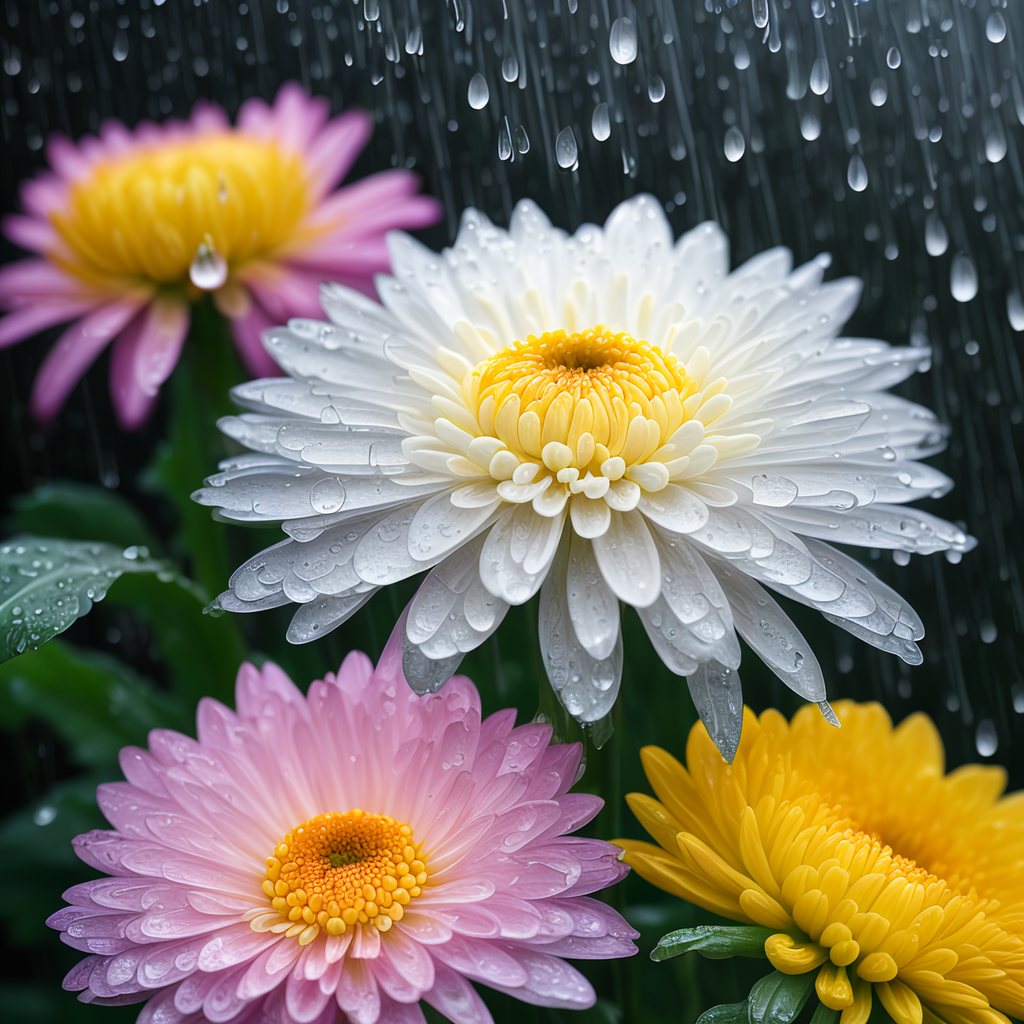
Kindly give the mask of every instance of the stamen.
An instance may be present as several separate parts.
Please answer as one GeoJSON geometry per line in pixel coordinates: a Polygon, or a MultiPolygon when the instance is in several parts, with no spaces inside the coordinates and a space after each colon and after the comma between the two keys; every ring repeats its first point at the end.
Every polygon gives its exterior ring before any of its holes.
{"type": "Polygon", "coordinates": [[[284,931],[286,935],[298,937],[301,946],[310,943],[323,928],[330,935],[342,935],[349,926],[371,924],[383,933],[403,917],[405,905],[420,894],[428,878],[425,859],[413,839],[411,827],[385,815],[369,814],[359,809],[347,812],[321,814],[297,827],[283,838],[266,862],[266,877],[261,886],[278,915],[279,925],[268,925],[265,914],[250,923],[254,930],[284,931]]]}

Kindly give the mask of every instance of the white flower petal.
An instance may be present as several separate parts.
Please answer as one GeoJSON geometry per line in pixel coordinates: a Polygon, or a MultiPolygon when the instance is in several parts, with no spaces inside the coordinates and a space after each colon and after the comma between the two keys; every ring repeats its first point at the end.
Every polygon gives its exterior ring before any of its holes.
{"type": "Polygon", "coordinates": [[[323,596],[300,606],[293,617],[286,634],[288,641],[297,644],[307,643],[317,639],[344,623],[372,597],[376,589],[371,589],[363,593],[355,593],[341,597],[323,596]]]}
{"type": "Polygon", "coordinates": [[[742,693],[738,671],[712,661],[703,663],[694,672],[687,676],[688,687],[695,706],[710,736],[725,760],[731,763],[735,755],[741,736],[743,712],[742,693]]]}
{"type": "Polygon", "coordinates": [[[675,484],[669,484],[659,492],[643,495],[638,505],[639,511],[659,525],[676,533],[687,534],[699,529],[707,523],[710,514],[707,505],[689,488],[675,484]]]}
{"type": "Polygon", "coordinates": [[[450,492],[444,492],[429,499],[421,504],[414,515],[409,529],[408,550],[414,561],[434,563],[455,548],[469,541],[492,521],[492,516],[502,504],[497,497],[491,504],[465,508],[452,504],[450,492]]]}
{"type": "Polygon", "coordinates": [[[590,542],[573,532],[571,538],[566,574],[566,596],[568,611],[576,636],[592,658],[600,661],[609,657],[618,639],[619,631],[619,610],[617,598],[602,576],[590,542]]]}
{"type": "Polygon", "coordinates": [[[610,506],[602,498],[594,499],[580,493],[573,495],[570,504],[570,515],[574,531],[582,537],[593,538],[601,535],[606,532],[610,524],[611,512],[610,506]]]}
{"type": "Polygon", "coordinates": [[[618,598],[635,607],[646,607],[656,600],[660,591],[661,577],[658,552],[650,532],[642,515],[635,511],[626,513],[611,511],[608,531],[592,540],[595,556],[603,576],[618,598]]]}
{"type": "Polygon", "coordinates": [[[496,596],[513,605],[522,604],[537,592],[547,572],[556,549],[564,521],[564,514],[553,517],[538,516],[529,505],[520,505],[503,514],[491,529],[484,542],[480,557],[480,577],[487,589],[496,596]]]}

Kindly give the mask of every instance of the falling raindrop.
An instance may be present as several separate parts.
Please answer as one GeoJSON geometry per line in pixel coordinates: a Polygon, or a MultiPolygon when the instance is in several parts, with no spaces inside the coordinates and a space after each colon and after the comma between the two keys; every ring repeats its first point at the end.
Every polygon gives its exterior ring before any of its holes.
{"type": "Polygon", "coordinates": [[[1005,38],[1007,30],[1005,21],[1003,17],[998,11],[990,15],[986,23],[986,36],[990,42],[998,44],[1005,38]]]}
{"type": "Polygon", "coordinates": [[[971,300],[978,294],[978,278],[975,266],[969,257],[961,254],[954,257],[951,265],[950,278],[950,287],[952,296],[959,302],[965,303],[971,300]]]}
{"type": "Polygon", "coordinates": [[[1013,290],[1007,294],[1007,314],[1009,322],[1013,330],[1017,332],[1024,332],[1024,301],[1019,291],[1013,290]]]}
{"type": "Polygon", "coordinates": [[[752,0],[753,19],[755,24],[760,30],[767,26],[769,19],[769,10],[767,0],[752,0]]]}
{"type": "Polygon", "coordinates": [[[374,22],[378,20],[380,13],[379,0],[364,0],[364,19],[368,22],[374,22]]]}
{"type": "Polygon", "coordinates": [[[992,757],[998,749],[998,739],[993,720],[985,719],[979,722],[976,733],[976,747],[979,754],[984,757],[992,757]]]}
{"type": "Polygon", "coordinates": [[[418,24],[408,32],[405,45],[405,50],[407,54],[412,55],[416,54],[422,45],[422,27],[418,24]]]}
{"type": "Polygon", "coordinates": [[[513,152],[511,134],[507,117],[505,116],[503,126],[498,130],[497,147],[499,158],[504,161],[510,159],[513,152]]]}
{"type": "Polygon", "coordinates": [[[562,168],[567,170],[575,168],[578,158],[577,142],[571,127],[566,127],[559,132],[555,144],[555,154],[558,165],[562,168]]]}
{"type": "Polygon", "coordinates": [[[821,126],[819,120],[815,115],[808,113],[802,117],[800,125],[801,135],[808,141],[813,141],[819,137],[821,133],[821,126]]]}
{"type": "Polygon", "coordinates": [[[530,141],[524,126],[521,124],[515,128],[513,135],[516,147],[520,154],[526,154],[530,148],[530,141]]]}
{"type": "Polygon", "coordinates": [[[114,38],[112,54],[116,62],[122,62],[126,59],[129,49],[129,42],[126,33],[122,30],[118,30],[114,38]]]}
{"type": "Polygon", "coordinates": [[[943,255],[948,247],[949,239],[947,230],[942,220],[936,212],[931,212],[926,220],[925,229],[925,247],[930,256],[937,257],[943,255]]]}
{"type": "Polygon", "coordinates": [[[609,37],[609,48],[612,58],[618,63],[623,65],[631,63],[637,58],[637,36],[636,29],[632,21],[626,17],[619,17],[611,26],[609,37]]]}
{"type": "Polygon", "coordinates": [[[812,0],[811,7],[812,14],[817,20],[825,16],[826,12],[825,0],[812,0]]]}
{"type": "Polygon", "coordinates": [[[750,66],[751,60],[750,53],[742,39],[739,39],[734,58],[733,64],[737,70],[745,70],[750,66]]]}
{"type": "Polygon", "coordinates": [[[901,55],[899,49],[893,45],[888,51],[886,57],[887,66],[891,69],[897,69],[901,63],[901,55]]]}
{"type": "Polygon", "coordinates": [[[199,245],[189,268],[189,278],[196,287],[207,291],[216,290],[224,284],[228,276],[228,265],[224,257],[215,249],[212,237],[208,233],[199,245]]]}
{"type": "Polygon", "coordinates": [[[504,58],[501,69],[503,78],[507,82],[511,83],[517,80],[519,72],[518,60],[514,54],[510,54],[504,58]]]}
{"type": "Polygon", "coordinates": [[[611,130],[609,112],[609,108],[607,103],[600,103],[595,107],[592,118],[592,131],[594,138],[598,141],[604,141],[609,138],[611,130]]]}
{"type": "Polygon", "coordinates": [[[468,101],[471,107],[478,110],[483,109],[487,104],[489,100],[489,89],[486,80],[482,74],[478,73],[471,78],[468,88],[468,101]]]}
{"type": "Polygon", "coordinates": [[[888,92],[886,84],[882,78],[875,78],[870,85],[870,100],[873,105],[877,107],[883,106],[886,101],[888,92]]]}
{"type": "Polygon", "coordinates": [[[663,79],[659,75],[655,75],[650,81],[648,89],[648,93],[650,100],[654,103],[659,103],[664,99],[666,92],[666,87],[663,79]]]}
{"type": "Polygon", "coordinates": [[[858,154],[854,154],[850,160],[848,167],[847,178],[849,186],[856,192],[862,192],[867,188],[868,182],[868,173],[862,158],[858,154]]]}
{"type": "Polygon", "coordinates": [[[990,163],[998,163],[1005,157],[1007,150],[1007,142],[1004,133],[996,127],[992,127],[987,133],[985,143],[985,149],[986,157],[990,163]]]}
{"type": "Polygon", "coordinates": [[[724,141],[724,153],[727,159],[731,162],[736,162],[741,159],[745,151],[745,140],[743,134],[735,127],[730,127],[726,133],[724,141]]]}
{"type": "Polygon", "coordinates": [[[809,83],[811,91],[818,95],[824,95],[828,90],[830,82],[830,75],[827,61],[824,57],[820,57],[815,60],[810,73],[809,83]]]}

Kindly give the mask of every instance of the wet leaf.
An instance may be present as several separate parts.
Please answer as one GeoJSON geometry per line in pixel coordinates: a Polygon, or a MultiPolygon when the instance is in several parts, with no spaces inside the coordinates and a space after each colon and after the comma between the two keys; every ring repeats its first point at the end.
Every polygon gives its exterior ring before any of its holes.
{"type": "Polygon", "coordinates": [[[765,958],[764,946],[767,939],[776,932],[771,929],[753,926],[719,926],[703,925],[669,933],[663,936],[651,954],[653,960],[660,961],[691,951],[699,951],[703,956],[713,959],[723,959],[736,956],[765,958]]]}

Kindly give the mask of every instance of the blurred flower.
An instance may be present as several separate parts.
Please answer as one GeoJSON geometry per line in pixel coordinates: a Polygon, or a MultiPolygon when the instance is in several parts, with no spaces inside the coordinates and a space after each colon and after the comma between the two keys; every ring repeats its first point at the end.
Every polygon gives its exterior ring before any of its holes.
{"type": "Polygon", "coordinates": [[[636,934],[611,907],[585,895],[618,881],[628,870],[605,841],[565,836],[593,817],[603,802],[589,794],[568,794],[581,759],[580,745],[549,745],[551,727],[535,724],[514,727],[513,709],[482,719],[475,686],[461,676],[427,699],[416,697],[401,678],[397,657],[386,652],[377,670],[360,654],[349,655],[337,676],[313,683],[306,698],[275,665],[243,666],[237,680],[237,713],[207,698],[197,710],[198,741],[167,730],[150,733],[150,749],[125,748],[120,759],[128,781],[99,787],[98,803],[116,831],[93,831],[75,840],[83,861],[113,877],[82,883],[64,894],[71,904],[49,920],[69,944],[92,954],[69,974],[64,985],[88,1001],[119,1004],[152,999],[140,1019],[147,1021],[385,1022],[411,1024],[425,1020],[416,1003],[422,998],[451,1020],[484,1024],[492,1019],[467,978],[543,1006],[587,1007],[595,1001],[591,985],[560,957],[601,958],[632,955],[636,934]]]}
{"type": "Polygon", "coordinates": [[[814,972],[813,985],[824,1007],[842,1011],[841,1024],[865,1024],[875,995],[898,1024],[1008,1024],[1005,1014],[1024,1016],[1024,795],[1002,796],[1007,774],[999,767],[967,765],[945,776],[942,741],[930,718],[916,713],[895,729],[881,705],[840,702],[835,708],[844,728],[835,732],[806,707],[789,723],[774,710],[757,717],[748,709],[737,758],[727,766],[699,723],[689,734],[685,768],[664,750],[649,746],[640,753],[657,800],[636,792],[626,797],[636,816],[660,846],[620,839],[627,863],[652,884],[721,916],[767,929],[762,951],[783,976],[814,972]]]}
{"type": "Polygon", "coordinates": [[[318,284],[331,278],[372,294],[373,274],[389,268],[383,233],[397,226],[413,228],[434,222],[441,212],[435,200],[415,194],[418,178],[405,170],[386,171],[334,192],[364,146],[372,129],[372,115],[352,110],[328,121],[329,103],[292,83],[282,86],[272,108],[254,97],[243,105],[234,129],[219,106],[197,103],[188,122],[144,123],[131,132],[118,121],[106,121],[98,138],[86,137],[76,144],[55,134],[46,151],[51,168],[23,185],[21,196],[27,214],[7,216],[2,227],[12,242],[42,255],[0,269],[0,308],[12,311],[0,321],[0,348],[55,324],[75,320],[50,351],[37,376],[32,399],[33,414],[44,423],[57,413],[73,387],[106,345],[112,341],[111,390],[120,421],[131,429],[145,420],[160,386],[175,367],[189,324],[189,305],[207,291],[231,323],[235,341],[248,369],[257,376],[278,372],[259,342],[260,330],[291,317],[318,315],[318,284]]]}
{"type": "Polygon", "coordinates": [[[299,322],[266,334],[268,349],[294,380],[244,384],[234,396],[256,414],[224,420],[223,430],[260,454],[227,462],[196,499],[239,521],[283,520],[291,538],[237,570],[220,604],[236,611],[304,601],[289,637],[309,640],[344,620],[376,588],[435,566],[408,611],[406,673],[414,689],[438,686],[498,625],[508,608],[541,591],[540,636],[550,679],[570,712],[585,722],[605,716],[616,698],[622,664],[618,601],[635,606],[662,660],[688,681],[701,716],[720,723],[714,738],[729,757],[742,725],[737,631],[788,685],[810,700],[825,701],[824,679],[808,643],[760,584],[819,610],[855,635],[916,665],[923,626],[901,597],[823,540],[925,553],[974,546],[961,530],[928,514],[894,504],[942,493],[952,485],[945,475],[914,460],[943,448],[945,432],[928,410],[880,390],[909,376],[930,358],[927,350],[836,337],[861,293],[856,280],[821,283],[827,258],[792,271],[789,250],[771,249],[729,274],[727,239],[717,225],[704,224],[674,242],[658,201],[644,195],[618,206],[603,229],[587,224],[569,238],[528,201],[518,204],[508,232],[467,210],[455,247],[439,256],[402,234],[389,235],[395,279],[379,279],[382,307],[345,288],[327,287],[322,301],[335,326],[299,322]]]}

